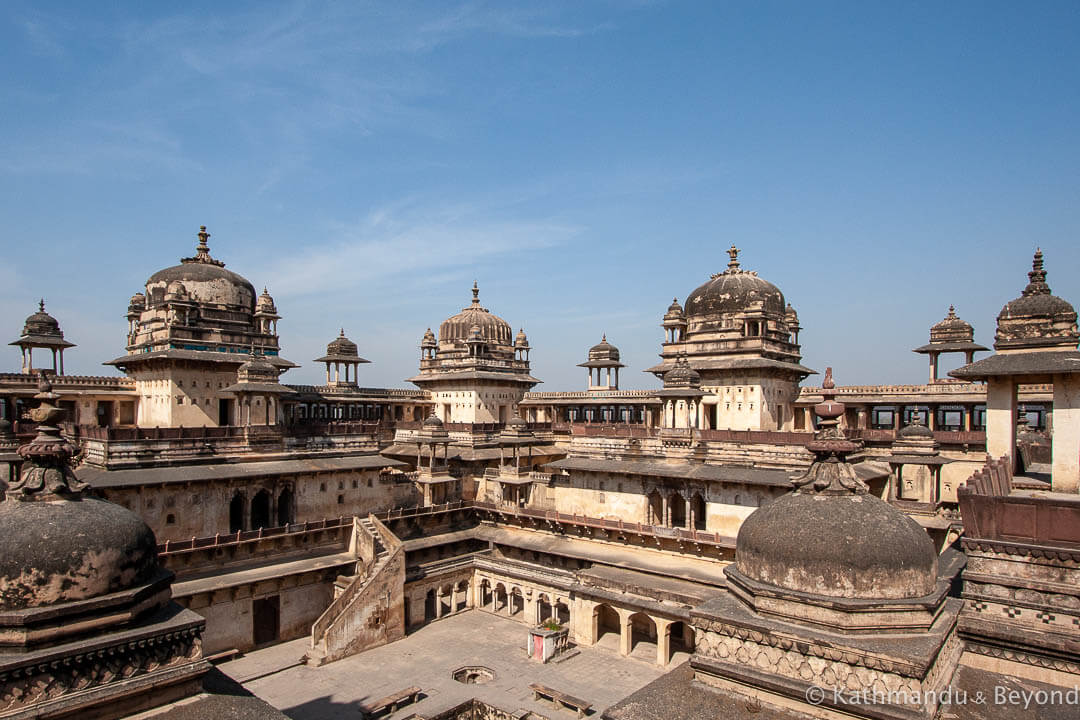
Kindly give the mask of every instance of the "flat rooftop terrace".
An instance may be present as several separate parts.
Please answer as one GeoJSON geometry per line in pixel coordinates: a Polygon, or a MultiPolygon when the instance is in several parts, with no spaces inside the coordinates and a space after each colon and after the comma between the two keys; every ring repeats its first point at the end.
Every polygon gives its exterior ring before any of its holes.
{"type": "MultiPolygon", "coordinates": [[[[423,699],[383,718],[401,720],[414,714],[429,717],[473,698],[511,712],[526,709],[553,720],[574,718],[574,713],[555,709],[549,701],[534,702],[529,683],[539,683],[593,703],[592,717],[663,675],[665,671],[649,663],[655,652],[624,658],[611,646],[578,647],[579,653],[561,662],[542,664],[529,659],[525,652],[527,625],[474,609],[425,626],[396,642],[315,669],[297,662],[310,644],[306,638],[259,650],[220,666],[224,673],[293,720],[334,720],[345,717],[360,717],[359,707],[414,685],[423,689],[423,699]],[[451,673],[462,666],[484,666],[494,671],[496,677],[486,684],[465,685],[452,679],[451,673]]],[[[673,660],[672,667],[686,658],[673,660]]]]}

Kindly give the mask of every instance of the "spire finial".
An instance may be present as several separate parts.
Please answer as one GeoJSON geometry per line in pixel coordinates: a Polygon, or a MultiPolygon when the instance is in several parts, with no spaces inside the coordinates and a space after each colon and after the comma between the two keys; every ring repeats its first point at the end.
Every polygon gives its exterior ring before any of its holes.
{"type": "Polygon", "coordinates": [[[44,312],[45,308],[45,303],[43,298],[42,297],[39,301],[39,310],[40,312],[44,312]]]}
{"type": "Polygon", "coordinates": [[[474,280],[474,284],[472,288],[472,293],[473,297],[472,301],[474,305],[479,303],[478,295],[479,296],[478,284],[476,280],[474,280]]]}
{"type": "Polygon", "coordinates": [[[738,270],[740,266],[737,259],[739,250],[734,244],[728,249],[729,258],[728,269],[732,271],[738,270]]]}
{"type": "Polygon", "coordinates": [[[1046,282],[1046,272],[1044,268],[1042,248],[1037,248],[1033,258],[1032,269],[1029,273],[1029,283],[1023,292],[1023,296],[1047,294],[1050,294],[1050,289],[1046,282]]]}
{"type": "Polygon", "coordinates": [[[948,318],[954,318],[956,317],[955,312],[955,308],[953,304],[950,304],[948,312],[948,318]]]}
{"type": "Polygon", "coordinates": [[[343,327],[340,330],[340,337],[345,337],[345,335],[343,327]]]}
{"type": "Polygon", "coordinates": [[[605,331],[602,335],[602,342],[606,342],[606,333],[605,331]]]}
{"type": "Polygon", "coordinates": [[[805,474],[793,481],[796,491],[829,495],[864,494],[869,489],[857,476],[846,457],[859,448],[858,444],[846,438],[840,423],[845,411],[845,405],[835,400],[837,393],[831,367],[828,367],[822,385],[823,401],[814,406],[813,410],[819,419],[818,428],[814,440],[807,444],[807,448],[814,453],[815,459],[805,474]]]}

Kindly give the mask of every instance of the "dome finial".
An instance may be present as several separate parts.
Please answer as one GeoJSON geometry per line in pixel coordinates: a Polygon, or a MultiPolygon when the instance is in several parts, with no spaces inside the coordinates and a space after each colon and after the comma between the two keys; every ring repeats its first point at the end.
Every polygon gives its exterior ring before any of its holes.
{"type": "Polygon", "coordinates": [[[44,312],[45,308],[44,298],[39,299],[39,310],[40,312],[44,312]]]}
{"type": "Polygon", "coordinates": [[[478,285],[476,280],[474,280],[474,284],[472,288],[472,293],[473,297],[472,302],[475,305],[479,305],[479,300],[478,298],[479,294],[478,285]]]}
{"type": "Polygon", "coordinates": [[[602,333],[602,342],[607,342],[606,339],[606,332],[602,333]]]}
{"type": "Polygon", "coordinates": [[[947,318],[952,319],[956,318],[955,309],[954,305],[950,304],[948,312],[947,318]]]}
{"type": "Polygon", "coordinates": [[[823,401],[812,408],[819,419],[818,429],[814,439],[806,447],[815,454],[815,460],[805,474],[793,481],[796,491],[832,495],[865,494],[869,489],[856,475],[846,457],[860,446],[856,443],[847,439],[840,424],[845,411],[845,404],[835,401],[836,391],[831,367],[827,367],[822,386],[823,401]]]}
{"type": "Polygon", "coordinates": [[[1037,248],[1033,258],[1032,269],[1029,273],[1029,283],[1023,292],[1023,296],[1050,294],[1050,289],[1046,282],[1046,272],[1044,268],[1042,248],[1037,248]]]}
{"type": "Polygon", "coordinates": [[[345,335],[343,327],[340,330],[340,337],[345,337],[345,335]]]}
{"type": "Polygon", "coordinates": [[[739,263],[737,259],[739,250],[734,244],[728,249],[729,258],[728,269],[732,271],[738,270],[740,267],[739,263]]]}

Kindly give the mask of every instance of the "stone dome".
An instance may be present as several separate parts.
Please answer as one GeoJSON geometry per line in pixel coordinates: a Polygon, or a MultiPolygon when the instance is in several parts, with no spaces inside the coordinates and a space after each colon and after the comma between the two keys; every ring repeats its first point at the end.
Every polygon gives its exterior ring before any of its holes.
{"type": "Polygon", "coordinates": [[[685,319],[683,307],[679,303],[676,297],[674,298],[663,318],[665,322],[672,321],[681,321],[685,319]]]}
{"type": "Polygon", "coordinates": [[[911,518],[869,493],[829,495],[795,491],[759,508],[744,521],[738,533],[736,547],[736,566],[739,572],[751,579],[788,590],[830,597],[858,599],[897,599],[922,597],[934,591],[937,574],[937,555],[929,535],[911,518]]]}
{"type": "Polygon", "coordinates": [[[1028,273],[1029,281],[1021,296],[1007,303],[997,316],[997,329],[995,337],[995,349],[1018,349],[1032,347],[1060,346],[1074,349],[1080,339],[1075,308],[1068,302],[1052,294],[1047,282],[1041,249],[1037,249],[1033,259],[1032,270],[1028,273]]]}
{"type": "Polygon", "coordinates": [[[194,301],[208,304],[238,306],[253,312],[255,307],[256,293],[254,287],[248,280],[237,274],[225,269],[224,263],[211,257],[206,241],[210,235],[203,226],[199,234],[200,241],[195,256],[182,259],[180,264],[156,272],[146,281],[146,294],[150,305],[156,305],[163,301],[169,285],[176,281],[183,283],[189,298],[194,301]]]}
{"type": "Polygon", "coordinates": [[[701,377],[699,373],[691,367],[685,354],[679,356],[673,368],[665,373],[663,377],[664,388],[697,388],[701,386],[701,377]]]}
{"type": "Polygon", "coordinates": [[[45,311],[44,301],[42,298],[39,302],[39,310],[27,317],[24,323],[23,336],[38,336],[63,338],[63,333],[60,329],[58,321],[55,318],[45,311]]]}
{"type": "Polygon", "coordinates": [[[277,314],[277,311],[275,303],[272,297],[268,292],[267,288],[265,288],[258,298],[256,308],[257,312],[268,314],[277,314]]]}
{"type": "Polygon", "coordinates": [[[613,361],[618,362],[620,359],[620,352],[618,348],[610,343],[606,339],[606,334],[603,334],[601,342],[591,347],[588,352],[588,359],[591,361],[613,361]]]}
{"type": "Polygon", "coordinates": [[[429,326],[424,334],[423,339],[422,337],[421,347],[428,348],[433,348],[437,346],[435,335],[429,326]]]}
{"type": "Polygon", "coordinates": [[[709,281],[697,288],[686,298],[685,311],[688,319],[695,317],[706,321],[714,319],[710,316],[753,310],[776,314],[781,317],[785,316],[786,306],[784,295],[776,286],[761,278],[755,272],[742,270],[737,260],[737,249],[733,246],[729,253],[732,258],[726,271],[713,275],[709,281]]]}
{"type": "Polygon", "coordinates": [[[142,292],[138,292],[133,294],[129,301],[129,308],[128,306],[129,313],[137,313],[145,309],[146,301],[146,297],[142,292]]]}
{"type": "Polygon", "coordinates": [[[0,532],[5,550],[0,555],[0,610],[19,610],[87,599],[135,587],[149,582],[158,572],[156,539],[151,529],[135,514],[118,505],[90,497],[54,502],[26,502],[10,499],[0,502],[0,532]]]}
{"type": "Polygon", "coordinates": [[[956,315],[954,306],[950,304],[948,312],[945,318],[931,327],[930,336],[931,343],[938,342],[961,341],[972,341],[974,336],[973,326],[956,315]]]}
{"type": "Polygon", "coordinates": [[[358,356],[358,346],[345,336],[343,328],[340,331],[340,335],[327,345],[327,356],[358,356]]]}
{"type": "Polygon", "coordinates": [[[898,438],[907,439],[934,439],[934,435],[932,430],[924,424],[918,421],[914,421],[901,429],[898,433],[898,438]]]}
{"type": "Polygon", "coordinates": [[[279,370],[263,356],[257,355],[252,351],[247,360],[237,370],[238,381],[253,383],[278,383],[279,370]]]}
{"type": "Polygon", "coordinates": [[[472,303],[457,314],[444,321],[440,326],[439,341],[464,343],[471,337],[473,327],[478,328],[479,338],[486,342],[494,344],[509,345],[513,344],[513,334],[510,324],[480,305],[478,297],[478,286],[474,281],[472,303]]]}
{"type": "Polygon", "coordinates": [[[845,458],[860,446],[845,438],[838,422],[846,407],[835,400],[835,385],[830,366],[822,384],[823,401],[813,407],[820,420],[818,432],[808,446],[816,458],[804,475],[792,482],[795,490],[754,511],[741,525],[736,542],[736,571],[748,579],[788,591],[824,597],[864,600],[894,600],[919,598],[932,594],[937,583],[938,559],[936,549],[927,532],[910,517],[872,494],[845,458]]]}

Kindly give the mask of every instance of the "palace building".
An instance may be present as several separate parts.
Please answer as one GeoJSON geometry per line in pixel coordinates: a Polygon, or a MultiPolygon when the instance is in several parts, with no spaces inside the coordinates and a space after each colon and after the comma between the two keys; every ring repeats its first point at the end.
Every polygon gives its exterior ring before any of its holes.
{"type": "MultiPolygon", "coordinates": [[[[1080,357],[1075,309],[1050,291],[1042,253],[1037,251],[1024,293],[1001,309],[991,355],[952,307],[915,351],[930,357],[926,385],[845,386],[801,364],[799,315],[779,288],[743,266],[734,245],[726,268],[659,312],[658,390],[621,390],[622,354],[606,334],[584,353],[585,389],[536,392],[527,335],[481,304],[477,282],[469,304],[420,337],[418,370],[403,388],[368,388],[361,383],[363,336],[342,329],[315,363],[325,367],[325,385],[293,385],[274,298],[212,257],[204,226],[193,256],[152,275],[128,303],[125,354],[105,363],[124,375],[72,376],[64,373],[63,352],[76,349],[41,303],[15,341],[23,360],[0,378],[0,521],[9,525],[0,593],[0,717],[122,717],[158,706],[182,719],[182,698],[195,695],[209,717],[229,704],[209,663],[301,642],[303,669],[278,669],[324,685],[346,662],[397,647],[468,610],[520,628],[538,668],[550,661],[571,668],[582,651],[605,653],[612,663],[646,663],[657,679],[594,708],[582,689],[526,683],[521,691],[616,720],[658,720],[676,717],[887,718],[981,717],[974,708],[941,703],[945,689],[983,691],[1008,678],[1051,691],[1080,683],[1080,357]],[[946,353],[963,353],[965,365],[942,377],[937,362],[946,353]]],[[[360,708],[398,718],[480,718],[480,714],[429,688],[419,662],[413,685],[360,708]]],[[[490,718],[558,717],[550,706],[503,707],[476,690],[490,718]]],[[[282,717],[260,700],[246,699],[251,717],[282,717]]],[[[485,670],[462,666],[460,675],[480,684],[485,670]]]]}

